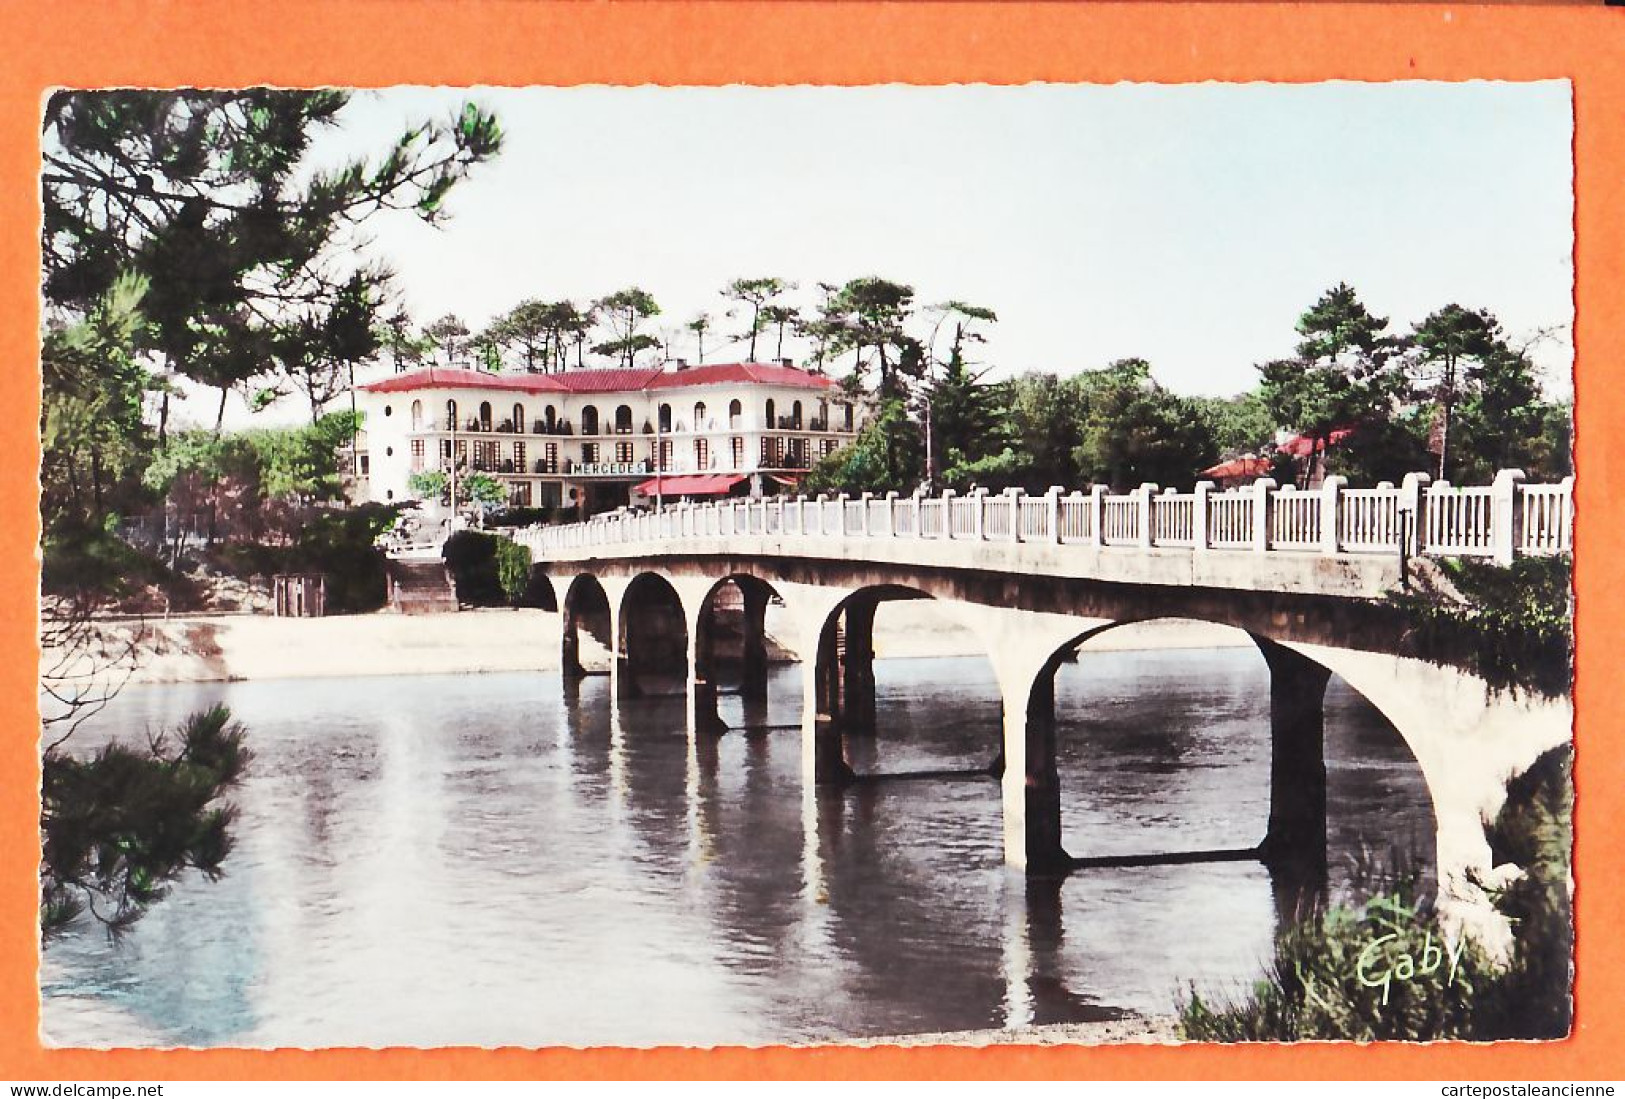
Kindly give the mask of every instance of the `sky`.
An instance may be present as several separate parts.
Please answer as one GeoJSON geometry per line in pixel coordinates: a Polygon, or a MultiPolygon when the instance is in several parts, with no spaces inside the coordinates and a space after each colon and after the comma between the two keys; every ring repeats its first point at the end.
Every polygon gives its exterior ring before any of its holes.
{"type": "MultiPolygon", "coordinates": [[[[646,330],[674,338],[673,355],[698,358],[683,325],[703,310],[719,317],[719,330],[740,330],[717,291],[735,277],[775,275],[800,284],[790,301],[811,305],[817,284],[873,274],[914,285],[920,305],[959,298],[999,314],[977,356],[999,377],[1037,370],[1068,374],[1134,355],[1148,359],[1159,382],[1180,393],[1231,394],[1253,386],[1257,364],[1293,352],[1295,319],[1327,289],[1345,280],[1400,332],[1449,302],[1491,309],[1517,341],[1554,328],[1532,351],[1552,392],[1570,393],[1572,297],[1572,109],[1567,81],[1541,82],[963,86],[925,87],[397,89],[359,93],[314,152],[323,161],[382,152],[410,121],[446,116],[468,98],[497,112],[507,137],[503,152],[452,190],[443,228],[394,212],[369,222],[370,251],[394,268],[403,305],[422,323],[452,311],[475,329],[526,298],[590,300],[631,284],[650,290],[664,311],[646,330]]],[[[745,350],[709,337],[707,361],[738,360],[745,350]]]]}

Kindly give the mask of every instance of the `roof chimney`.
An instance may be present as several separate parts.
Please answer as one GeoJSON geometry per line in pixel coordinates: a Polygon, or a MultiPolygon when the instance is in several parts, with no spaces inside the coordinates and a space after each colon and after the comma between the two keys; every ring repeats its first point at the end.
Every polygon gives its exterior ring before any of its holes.
{"type": "Polygon", "coordinates": [[[674,370],[679,371],[688,369],[688,361],[683,358],[678,358],[673,361],[674,370]]]}
{"type": "Polygon", "coordinates": [[[786,367],[793,367],[794,361],[792,358],[787,357],[779,359],[779,365],[786,367]]]}

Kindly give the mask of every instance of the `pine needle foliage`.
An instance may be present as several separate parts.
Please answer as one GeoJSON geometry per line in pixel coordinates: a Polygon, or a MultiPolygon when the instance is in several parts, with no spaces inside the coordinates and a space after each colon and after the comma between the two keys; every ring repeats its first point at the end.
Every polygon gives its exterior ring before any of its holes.
{"type": "Polygon", "coordinates": [[[115,936],[126,931],[190,869],[217,880],[232,846],[236,809],[223,798],[240,782],[252,756],[244,743],[245,733],[222,704],[190,715],[173,734],[159,734],[142,747],[112,742],[84,759],[51,748],[44,755],[41,824],[44,838],[41,877],[40,921],[46,938],[53,937],[87,912],[115,936]]]}

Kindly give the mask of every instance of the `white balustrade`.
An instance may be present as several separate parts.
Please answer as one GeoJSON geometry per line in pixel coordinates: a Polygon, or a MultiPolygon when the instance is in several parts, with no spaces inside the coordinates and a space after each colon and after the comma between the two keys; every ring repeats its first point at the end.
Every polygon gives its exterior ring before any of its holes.
{"type": "Polygon", "coordinates": [[[1063,543],[1088,543],[1095,540],[1097,530],[1092,521],[1091,499],[1075,491],[1060,499],[1059,510],[1060,525],[1059,540],[1063,543]]]}
{"type": "Polygon", "coordinates": [[[899,537],[919,537],[919,520],[920,497],[916,495],[907,499],[900,498],[894,501],[893,519],[894,523],[893,534],[899,537]]]}
{"type": "Polygon", "coordinates": [[[1505,564],[1518,556],[1572,551],[1573,477],[1556,484],[1525,484],[1519,471],[1503,471],[1490,486],[1458,487],[1413,473],[1401,484],[1352,489],[1335,477],[1313,492],[1264,480],[1244,488],[1218,491],[1204,481],[1191,494],[1146,487],[1118,496],[1097,485],[1087,494],[1053,488],[1039,497],[1013,489],[1000,494],[944,492],[941,496],[822,498],[727,499],[708,504],[676,503],[657,513],[602,515],[571,525],[529,528],[512,535],[536,557],[603,546],[762,536],[802,539],[855,538],[942,539],[1109,547],[1115,552],[1152,547],[1187,547],[1197,551],[1282,551],[1359,554],[1404,553],[1492,558],[1505,564]]]}
{"type": "Polygon", "coordinates": [[[1433,483],[1426,491],[1421,552],[1444,556],[1491,556],[1493,552],[1493,511],[1492,490],[1487,487],[1455,487],[1444,481],[1433,483]]]}
{"type": "Polygon", "coordinates": [[[1209,547],[1219,549],[1246,549],[1252,547],[1255,531],[1255,494],[1244,490],[1229,490],[1222,492],[1209,494],[1207,498],[1207,543],[1209,547]]]}
{"type": "Polygon", "coordinates": [[[843,523],[844,519],[844,498],[825,501],[821,508],[821,520],[820,533],[838,535],[844,535],[843,523]]]}
{"type": "Polygon", "coordinates": [[[1525,485],[1521,495],[1520,536],[1517,546],[1518,552],[1526,554],[1546,554],[1566,552],[1571,548],[1573,501],[1573,478],[1569,477],[1557,485],[1525,485]]]}
{"type": "Polygon", "coordinates": [[[1270,541],[1271,548],[1294,550],[1320,549],[1321,541],[1322,497],[1319,492],[1298,492],[1294,486],[1288,485],[1272,494],[1270,541]]]}
{"type": "Polygon", "coordinates": [[[891,535],[890,514],[890,501],[896,498],[894,493],[890,497],[872,498],[867,501],[867,516],[865,530],[870,536],[887,536],[891,535]]]}
{"type": "Polygon", "coordinates": [[[1052,538],[1051,517],[1052,506],[1050,496],[1040,497],[1023,496],[1019,498],[1020,526],[1021,541],[1044,541],[1052,538]]]}
{"type": "Polygon", "coordinates": [[[1191,547],[1195,545],[1195,506],[1196,498],[1194,494],[1180,494],[1169,488],[1160,496],[1152,497],[1152,527],[1151,540],[1154,545],[1191,547]]]}
{"type": "Polygon", "coordinates": [[[983,497],[982,537],[987,540],[1000,541],[1009,541],[1014,539],[1015,526],[1014,522],[1015,500],[1007,495],[983,497]]]}
{"type": "Polygon", "coordinates": [[[1137,545],[1140,538],[1140,498],[1135,495],[1107,496],[1103,499],[1104,511],[1102,526],[1102,543],[1106,545],[1137,545]]]}
{"type": "Polygon", "coordinates": [[[946,524],[945,517],[949,500],[945,497],[941,499],[932,499],[922,500],[920,507],[920,527],[919,536],[923,538],[941,538],[945,536],[946,524]]]}
{"type": "Polygon", "coordinates": [[[1372,489],[1343,489],[1339,495],[1338,536],[1342,550],[1349,552],[1398,552],[1403,535],[1400,494],[1391,483],[1384,482],[1372,489]]]}
{"type": "Polygon", "coordinates": [[[866,533],[867,500],[844,500],[843,527],[843,534],[854,535],[861,535],[866,533]]]}

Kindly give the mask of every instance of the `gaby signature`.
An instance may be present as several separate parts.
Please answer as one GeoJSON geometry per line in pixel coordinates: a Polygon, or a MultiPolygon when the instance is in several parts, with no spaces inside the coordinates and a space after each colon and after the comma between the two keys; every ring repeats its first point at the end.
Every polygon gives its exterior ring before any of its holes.
{"type": "Polygon", "coordinates": [[[1384,945],[1400,937],[1398,932],[1391,932],[1373,939],[1363,948],[1356,962],[1356,979],[1367,988],[1382,988],[1382,1005],[1387,1005],[1392,985],[1434,975],[1448,961],[1448,971],[1445,978],[1446,986],[1454,982],[1466,944],[1465,936],[1447,951],[1442,944],[1435,945],[1430,932],[1426,933],[1420,953],[1414,956],[1408,950],[1392,951],[1384,945]]]}

